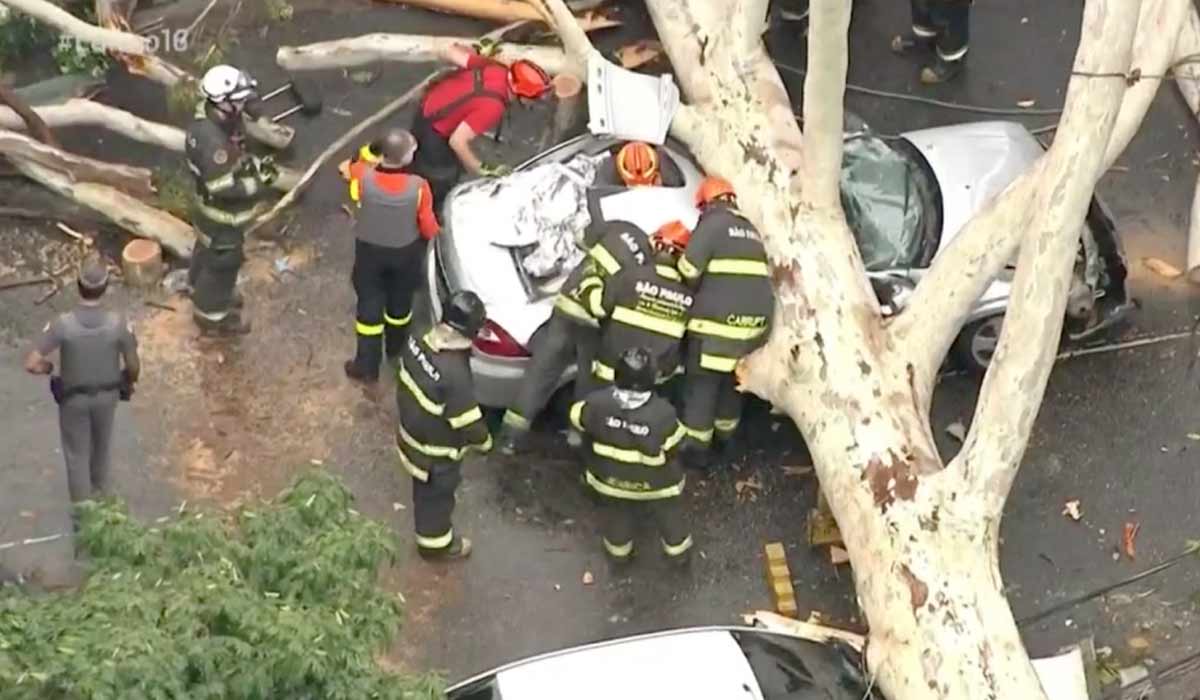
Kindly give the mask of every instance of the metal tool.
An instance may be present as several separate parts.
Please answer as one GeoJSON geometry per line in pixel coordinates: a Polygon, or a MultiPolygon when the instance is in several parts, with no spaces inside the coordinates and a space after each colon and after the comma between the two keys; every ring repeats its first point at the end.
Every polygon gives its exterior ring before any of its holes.
{"type": "Polygon", "coordinates": [[[264,103],[286,92],[290,92],[297,104],[269,118],[271,122],[276,123],[298,112],[302,112],[306,115],[317,115],[323,110],[323,101],[319,92],[314,84],[308,81],[293,77],[291,81],[261,96],[258,101],[264,103]]]}

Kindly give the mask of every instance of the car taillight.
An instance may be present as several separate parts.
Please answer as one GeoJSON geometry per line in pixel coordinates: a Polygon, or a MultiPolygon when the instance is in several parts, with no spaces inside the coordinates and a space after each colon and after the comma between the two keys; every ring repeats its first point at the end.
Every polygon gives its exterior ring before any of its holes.
{"type": "Polygon", "coordinates": [[[473,342],[475,347],[482,352],[490,355],[515,358],[527,357],[531,354],[501,327],[488,319],[473,342]]]}

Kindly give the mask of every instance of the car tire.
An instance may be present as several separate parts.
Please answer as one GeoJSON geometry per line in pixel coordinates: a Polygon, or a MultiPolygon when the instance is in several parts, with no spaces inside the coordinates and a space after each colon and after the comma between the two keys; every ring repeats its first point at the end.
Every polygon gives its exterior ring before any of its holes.
{"type": "Polygon", "coordinates": [[[987,370],[998,344],[1004,316],[1000,313],[971,322],[965,326],[956,340],[952,351],[960,366],[970,372],[982,374],[987,370]]]}

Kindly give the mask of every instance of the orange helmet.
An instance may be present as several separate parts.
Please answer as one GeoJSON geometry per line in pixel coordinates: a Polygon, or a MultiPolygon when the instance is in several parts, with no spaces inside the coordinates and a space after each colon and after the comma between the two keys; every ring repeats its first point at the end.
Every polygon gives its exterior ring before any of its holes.
{"type": "Polygon", "coordinates": [[[619,151],[616,157],[616,167],[619,175],[624,183],[629,186],[657,185],[661,182],[658,155],[653,147],[643,142],[633,141],[624,145],[619,151]]]}
{"type": "Polygon", "coordinates": [[[541,97],[551,86],[551,81],[546,72],[532,61],[521,59],[512,63],[509,69],[509,82],[512,90],[517,96],[534,99],[541,97]]]}
{"type": "Polygon", "coordinates": [[[665,224],[658,229],[653,236],[654,242],[664,247],[670,248],[675,252],[681,252],[685,250],[690,240],[691,232],[684,223],[678,220],[674,220],[665,224]]]}
{"type": "Polygon", "coordinates": [[[737,196],[731,183],[722,177],[709,175],[702,182],[696,193],[696,206],[702,207],[722,197],[732,198],[737,196]]]}

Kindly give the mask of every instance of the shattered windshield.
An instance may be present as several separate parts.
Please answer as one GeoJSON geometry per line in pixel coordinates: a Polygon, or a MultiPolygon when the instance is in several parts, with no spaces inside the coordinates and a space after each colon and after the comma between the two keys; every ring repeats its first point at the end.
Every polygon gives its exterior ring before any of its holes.
{"type": "Polygon", "coordinates": [[[924,247],[926,211],[929,206],[924,196],[930,189],[925,181],[927,176],[916,160],[877,137],[868,135],[845,140],[841,180],[841,197],[848,223],[856,238],[867,269],[871,271],[911,267],[918,260],[924,247]]]}

